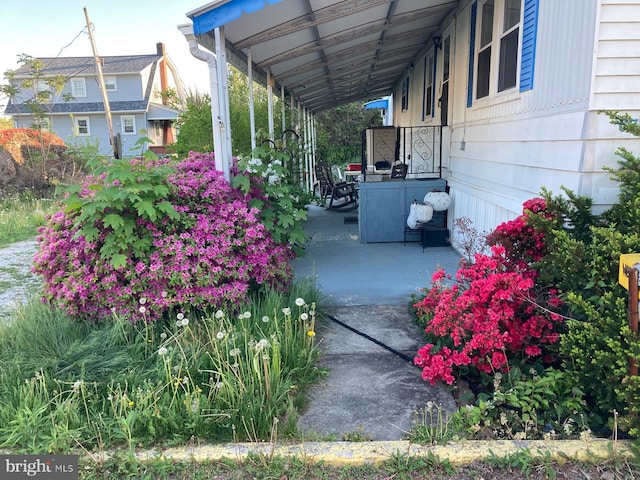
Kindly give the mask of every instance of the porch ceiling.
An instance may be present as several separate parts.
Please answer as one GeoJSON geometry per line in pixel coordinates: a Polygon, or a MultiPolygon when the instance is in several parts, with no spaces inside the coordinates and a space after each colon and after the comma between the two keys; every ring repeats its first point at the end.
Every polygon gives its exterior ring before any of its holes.
{"type": "Polygon", "coordinates": [[[187,14],[193,20],[197,41],[208,50],[215,51],[214,27],[224,26],[228,61],[246,73],[249,48],[252,58],[254,79],[266,85],[266,71],[270,69],[277,88],[281,86],[312,111],[320,111],[356,101],[366,101],[390,94],[423,49],[432,44],[431,39],[438,31],[440,23],[450,10],[456,6],[456,0],[217,0],[187,14]]]}

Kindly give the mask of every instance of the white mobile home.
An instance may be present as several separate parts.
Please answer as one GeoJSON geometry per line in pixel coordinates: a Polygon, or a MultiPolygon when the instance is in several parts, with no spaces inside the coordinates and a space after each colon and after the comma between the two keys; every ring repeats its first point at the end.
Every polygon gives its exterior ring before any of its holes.
{"type": "MultiPolygon", "coordinates": [[[[217,59],[230,61],[283,97],[297,114],[289,120],[300,128],[313,124],[313,112],[355,101],[366,102],[388,96],[394,125],[400,129],[435,127],[442,134],[429,146],[438,157],[434,168],[425,174],[410,168],[407,180],[434,175],[446,181],[452,200],[447,221],[451,227],[454,218],[469,217],[479,230],[487,230],[521,213],[523,201],[538,195],[542,186],[559,195],[562,186],[593,198],[596,210],[603,210],[616,200],[617,188],[601,166],[617,164],[616,147],[623,145],[638,152],[640,140],[621,134],[599,110],[620,110],[637,116],[640,109],[640,0],[273,0],[217,0],[187,14],[193,23],[180,27],[192,44],[192,51],[203,47],[217,53],[217,59]]],[[[398,134],[394,160],[410,164],[418,156],[406,138],[398,134]]],[[[219,61],[215,68],[224,70],[224,63],[219,61]]],[[[304,138],[312,144],[312,131],[304,138]]],[[[217,147],[225,138],[219,134],[217,147]]]]}

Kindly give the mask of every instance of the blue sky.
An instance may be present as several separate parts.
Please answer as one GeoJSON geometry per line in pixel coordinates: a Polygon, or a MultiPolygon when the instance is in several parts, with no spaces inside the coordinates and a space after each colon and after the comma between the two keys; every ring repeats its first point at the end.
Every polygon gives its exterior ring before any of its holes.
{"type": "MultiPolygon", "coordinates": [[[[157,42],[165,43],[167,53],[177,68],[186,88],[208,91],[208,70],[205,63],[191,56],[184,36],[177,30],[177,25],[191,22],[186,13],[210,2],[210,0],[9,0],[3,0],[0,4],[0,82],[4,83],[4,71],[18,67],[18,55],[25,54],[35,57],[78,56],[92,56],[92,46],[86,28],[85,7],[94,26],[94,36],[99,56],[143,54],[155,54],[157,42]]],[[[0,98],[1,113],[4,109],[4,101],[0,98]]]]}

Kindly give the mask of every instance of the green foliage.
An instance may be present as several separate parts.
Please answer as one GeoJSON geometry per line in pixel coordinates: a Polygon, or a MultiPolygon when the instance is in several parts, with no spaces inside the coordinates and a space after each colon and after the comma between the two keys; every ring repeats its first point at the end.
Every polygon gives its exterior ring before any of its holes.
{"type": "MultiPolygon", "coordinates": [[[[617,168],[604,167],[605,170],[611,173],[612,179],[618,182],[620,191],[617,204],[604,214],[604,218],[619,231],[625,233],[633,233],[640,220],[640,158],[636,156],[626,148],[620,147],[615,152],[619,159],[617,168]]],[[[640,127],[637,120],[626,114],[620,114],[616,112],[607,112],[612,123],[619,126],[620,131],[640,137],[640,127]]]]}
{"type": "MultiPolygon", "coordinates": [[[[230,120],[232,131],[232,152],[239,157],[251,156],[252,148],[249,106],[248,102],[249,96],[249,89],[246,75],[231,66],[228,76],[230,120]]],[[[269,120],[269,114],[267,90],[261,85],[254,82],[253,90],[254,120],[257,130],[268,130],[269,120]]],[[[274,94],[273,118],[274,128],[277,135],[281,134],[282,116],[282,106],[281,99],[274,94]]],[[[293,119],[293,113],[286,104],[286,114],[288,121],[293,119]]]]}
{"type": "Polygon", "coordinates": [[[349,163],[360,163],[362,152],[362,131],[367,128],[381,125],[382,121],[379,110],[368,110],[360,103],[352,103],[318,113],[316,117],[317,138],[316,155],[326,164],[343,166],[349,163]]]}
{"type": "Polygon", "coordinates": [[[64,201],[67,213],[75,214],[79,232],[89,242],[98,242],[100,230],[96,226],[100,224],[109,229],[100,249],[101,256],[106,259],[115,267],[124,267],[127,257],[126,252],[131,251],[138,259],[150,249],[153,239],[142,229],[136,227],[136,222],[139,217],[153,222],[165,216],[175,220],[179,216],[173,206],[165,200],[169,191],[167,177],[175,171],[168,163],[159,163],[148,169],[148,163],[125,159],[119,159],[108,163],[98,162],[91,164],[93,177],[97,181],[85,187],[94,193],[91,197],[82,195],[83,186],[72,186],[68,189],[69,194],[64,201]],[[97,179],[104,178],[104,182],[97,179]]]}
{"type": "Polygon", "coordinates": [[[138,156],[143,157],[150,160],[156,160],[160,157],[151,150],[146,148],[149,143],[152,143],[152,140],[146,136],[148,132],[144,129],[137,131],[140,136],[136,141],[131,149],[132,152],[137,153],[138,156]]]}
{"type": "Polygon", "coordinates": [[[124,446],[130,451],[139,446],[190,441],[261,441],[275,438],[277,432],[287,436],[295,433],[299,394],[317,377],[317,352],[313,337],[318,293],[313,283],[301,282],[287,294],[270,291],[246,305],[239,305],[240,315],[231,317],[225,312],[184,311],[157,323],[136,325],[123,318],[97,325],[73,321],[61,312],[35,301],[16,311],[10,325],[0,325],[0,378],[0,447],[29,453],[66,452],[80,445],[89,451],[124,446]]]}
{"type": "Polygon", "coordinates": [[[278,243],[291,245],[295,253],[299,255],[303,253],[301,246],[306,242],[306,234],[301,223],[307,218],[306,205],[311,201],[311,195],[304,190],[300,184],[295,182],[291,169],[292,164],[291,157],[286,151],[270,148],[272,144],[268,142],[264,146],[256,148],[251,159],[243,159],[238,162],[238,173],[232,180],[232,186],[240,189],[247,195],[252,189],[256,189],[260,192],[250,202],[250,206],[258,209],[261,213],[261,220],[274,240],[278,243]]]}
{"type": "Polygon", "coordinates": [[[575,438],[586,428],[585,407],[583,400],[583,391],[573,383],[573,379],[562,371],[549,368],[540,373],[533,369],[526,374],[513,367],[506,376],[497,372],[494,377],[494,384],[491,393],[481,393],[475,405],[463,407],[453,415],[451,420],[456,429],[474,438],[501,438],[534,439],[547,437],[554,438],[575,438]]]}
{"type": "Polygon", "coordinates": [[[176,142],[171,147],[174,152],[181,158],[187,157],[190,151],[205,153],[214,151],[211,107],[211,103],[209,95],[195,92],[187,96],[185,109],[180,115],[176,124],[178,133],[176,142]]]}
{"type": "Polygon", "coordinates": [[[407,437],[411,442],[423,445],[431,445],[444,444],[448,441],[456,438],[456,434],[450,427],[450,415],[443,409],[442,405],[435,405],[430,400],[424,408],[414,412],[414,424],[407,437]]]}
{"type": "MultiPolygon", "coordinates": [[[[605,168],[620,185],[619,202],[599,217],[590,213],[591,201],[564,189],[565,197],[552,197],[549,192],[543,191],[547,204],[557,215],[551,220],[537,227],[544,229],[548,253],[537,266],[540,275],[539,283],[556,287],[563,297],[566,330],[561,337],[559,352],[563,369],[584,392],[591,415],[592,427],[597,428],[616,412],[624,412],[619,425],[636,435],[640,425],[635,414],[639,406],[638,379],[628,376],[628,358],[640,358],[640,341],[628,328],[628,294],[618,283],[619,255],[640,251],[640,237],[635,227],[640,219],[640,159],[625,149],[618,149],[619,165],[617,169],[605,168]]],[[[637,135],[640,131],[636,120],[625,114],[607,111],[613,124],[619,125],[622,131],[637,135]]]]}
{"type": "Polygon", "coordinates": [[[46,219],[47,215],[54,213],[57,207],[55,201],[50,199],[41,199],[35,196],[29,191],[25,191],[20,194],[10,195],[0,198],[0,246],[36,237],[35,236],[38,228],[46,224],[46,219]]]}

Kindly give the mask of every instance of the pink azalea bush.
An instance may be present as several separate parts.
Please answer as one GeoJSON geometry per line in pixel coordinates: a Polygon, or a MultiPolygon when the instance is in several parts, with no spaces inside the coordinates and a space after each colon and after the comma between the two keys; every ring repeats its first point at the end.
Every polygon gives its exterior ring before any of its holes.
{"type": "MultiPolygon", "coordinates": [[[[276,243],[259,220],[259,211],[248,206],[249,198],[231,186],[216,169],[212,154],[193,153],[181,162],[167,179],[168,193],[165,200],[171,203],[177,213],[176,220],[165,214],[152,221],[132,211],[136,233],[147,247],[141,253],[139,248],[126,250],[126,265],[114,265],[102,256],[99,250],[105,238],[113,229],[101,222],[95,222],[99,235],[95,241],[88,241],[81,233],[76,214],[61,211],[52,216],[47,226],[39,231],[39,250],[34,259],[34,272],[43,276],[45,300],[74,316],[98,321],[106,319],[114,313],[126,316],[132,321],[152,321],[161,317],[164,312],[182,306],[224,308],[245,300],[251,289],[267,285],[277,288],[289,287],[292,277],[290,262],[292,255],[289,246],[276,243]]],[[[94,189],[84,188],[80,196],[91,196],[94,189]]],[[[86,187],[97,180],[87,179],[86,187]]]]}
{"type": "MultiPolygon", "coordinates": [[[[494,241],[499,237],[505,239],[510,251],[502,245],[492,245],[490,254],[475,254],[475,262],[461,265],[452,284],[444,271],[440,270],[433,275],[431,287],[422,299],[414,304],[418,317],[425,323],[427,336],[433,340],[418,351],[413,363],[423,368],[422,378],[434,385],[439,379],[451,385],[464,369],[487,373],[509,370],[511,362],[540,358],[545,361],[545,347],[559,340],[557,329],[563,319],[548,308],[539,306],[543,300],[545,306],[557,307],[561,304],[554,290],[547,291],[542,300],[535,283],[537,272],[520,256],[524,251],[529,260],[538,259],[545,248],[543,238],[534,231],[529,231],[526,216],[533,212],[526,207],[523,216],[499,226],[494,241]]],[[[545,209],[539,208],[536,213],[543,213],[545,209]]]]}

